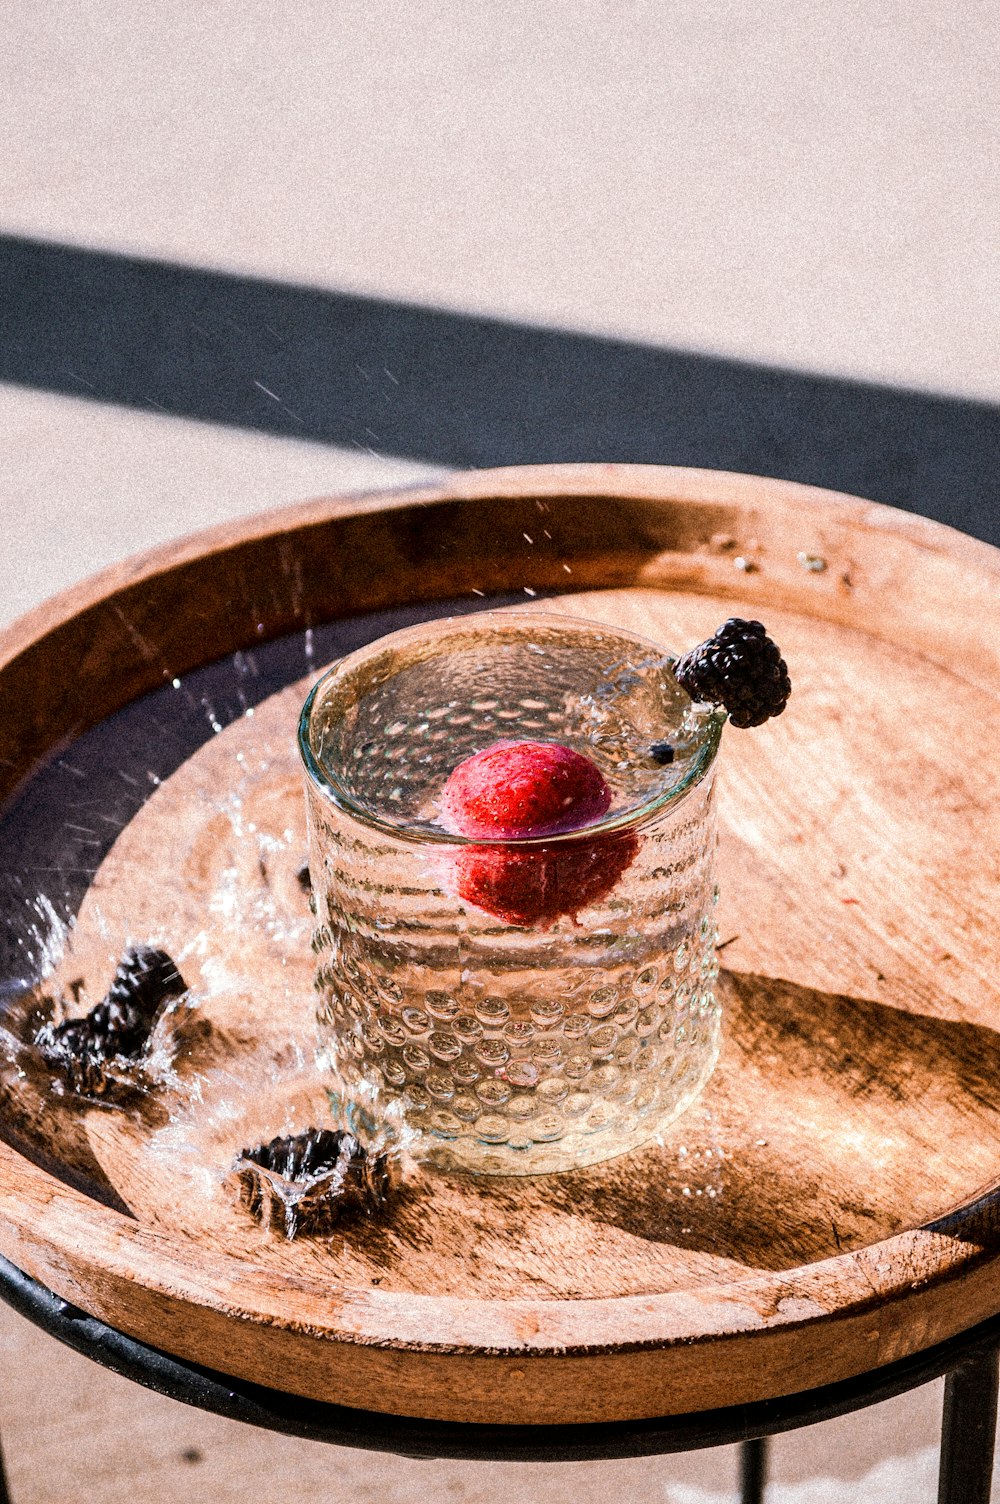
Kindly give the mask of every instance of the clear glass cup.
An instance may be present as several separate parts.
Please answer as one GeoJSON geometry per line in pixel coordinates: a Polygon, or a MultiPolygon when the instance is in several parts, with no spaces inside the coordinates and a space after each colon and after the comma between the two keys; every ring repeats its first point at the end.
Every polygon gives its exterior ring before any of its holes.
{"type": "Polygon", "coordinates": [[[557,1172],[613,1157],[649,1139],[691,1105],[711,1073],[719,1050],[720,1012],[716,999],[713,770],[722,722],[720,713],[693,705],[672,678],[673,657],[655,644],[616,628],[547,613],[491,612],[416,626],[383,639],[337,662],[315,686],[303,709],[298,737],[306,774],[319,1018],[337,1114],[368,1143],[396,1143],[441,1169],[505,1175],[557,1172]],[[451,834],[438,820],[439,792],[456,764],[500,740],[567,743],[598,764],[614,794],[607,813],[583,830],[535,839],[480,841],[451,834]],[[669,740],[673,758],[649,750],[669,740]]]}

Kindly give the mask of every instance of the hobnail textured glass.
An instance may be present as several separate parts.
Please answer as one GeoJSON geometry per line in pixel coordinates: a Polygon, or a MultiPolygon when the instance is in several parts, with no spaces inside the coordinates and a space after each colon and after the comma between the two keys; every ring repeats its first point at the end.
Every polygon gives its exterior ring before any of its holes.
{"type": "Polygon", "coordinates": [[[400,633],[346,658],[320,681],[303,711],[300,737],[305,765],[314,899],[317,1009],[340,1115],[362,1138],[403,1141],[414,1156],[445,1169],[505,1175],[561,1171],[612,1157],[644,1142],[684,1111],[703,1088],[719,1052],[720,1015],[715,993],[713,763],[720,723],[711,713],[694,718],[661,650],[625,632],[565,618],[516,614],[432,623],[400,633]],[[532,842],[469,843],[435,826],[433,796],[457,762],[500,739],[566,741],[602,761],[617,792],[610,813],[586,831],[532,842]],[[541,874],[545,889],[567,894],[563,913],[515,925],[458,896],[455,871],[485,850],[541,874]],[[635,748],[662,729],[664,715],[673,717],[681,756],[669,773],[653,774],[635,748]]]}

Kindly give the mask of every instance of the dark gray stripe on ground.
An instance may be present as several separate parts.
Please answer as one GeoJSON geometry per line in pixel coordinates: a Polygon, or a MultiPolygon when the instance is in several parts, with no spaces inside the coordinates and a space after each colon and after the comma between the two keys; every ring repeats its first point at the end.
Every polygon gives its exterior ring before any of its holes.
{"type": "Polygon", "coordinates": [[[672,463],[761,473],[841,489],[922,513],[1000,543],[1000,409],[988,403],[954,399],[390,302],[12,237],[0,237],[0,380],[152,411],[457,466],[586,460],[672,463]]]}

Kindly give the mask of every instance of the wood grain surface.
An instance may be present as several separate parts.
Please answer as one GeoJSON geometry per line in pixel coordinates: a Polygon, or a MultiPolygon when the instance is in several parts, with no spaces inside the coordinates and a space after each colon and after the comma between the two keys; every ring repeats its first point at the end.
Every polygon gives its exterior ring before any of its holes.
{"type": "Polygon", "coordinates": [[[786,715],[756,732],[725,731],[720,762],[723,1055],[702,1100],[658,1142],[592,1170],[515,1182],[439,1176],[409,1167],[388,1214],[323,1238],[286,1243],[259,1230],[237,1206],[226,1172],[241,1147],[322,1119],[327,1102],[312,1056],[310,916],[296,873],[306,850],[294,726],[307,681],[279,693],[210,739],[139,808],[98,870],[49,993],[82,981],[75,1012],[100,998],[127,942],[162,943],[179,962],[193,999],[160,1024],[168,1081],[124,1112],[58,1101],[31,1070],[6,1078],[0,1166],[0,1250],[59,1293],[146,1341],[241,1376],[365,1408],[462,1420],[599,1420],[676,1413],[796,1391],[897,1359],[1000,1309],[1000,1050],[998,981],[1000,572],[995,552],[934,525],[858,501],[753,478],[629,467],[576,467],[462,476],[434,493],[321,503],[136,561],[44,608],[8,633],[0,668],[8,788],[41,752],[164,679],[269,635],[372,606],[511,588],[579,593],[532,604],[616,623],[680,649],[707,635],[727,614],[762,615],[783,647],[796,689],[786,715]],[[68,645],[87,642],[76,673],[66,671],[68,645]]]}

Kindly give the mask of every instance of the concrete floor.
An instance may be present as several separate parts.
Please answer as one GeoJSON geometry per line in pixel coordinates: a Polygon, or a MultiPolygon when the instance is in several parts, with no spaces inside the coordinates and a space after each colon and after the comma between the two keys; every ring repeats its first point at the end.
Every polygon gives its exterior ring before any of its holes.
{"type": "MultiPolygon", "coordinates": [[[[997,11],[985,0],[875,7],[859,0],[824,6],[769,0],[747,12],[716,3],[684,7],[657,0],[563,0],[470,7],[452,0],[275,7],[256,0],[201,6],[158,0],[141,10],[120,0],[46,0],[6,14],[0,77],[0,233],[34,239],[521,322],[961,398],[1000,403],[997,99],[997,11]]],[[[16,1504],[61,1504],[70,1498],[235,1501],[253,1492],[285,1501],[446,1498],[454,1501],[660,1499],[671,1504],[722,1504],[734,1497],[735,1455],[727,1450],[659,1461],[556,1467],[430,1465],[380,1459],[252,1432],[149,1395],[79,1359],[0,1308],[0,1425],[16,1504]]],[[[182,532],[313,494],[400,483],[456,462],[444,434],[438,452],[385,454],[239,424],[200,422],[114,401],[68,365],[54,390],[0,384],[0,617],[5,620],[102,565],[182,532]]],[[[770,1504],[894,1503],[934,1497],[932,1448],[940,1385],[776,1443],[770,1504]]],[[[994,490],[967,524],[986,535],[996,522],[994,490]]],[[[934,515],[938,500],[931,486],[907,502],[934,515]]],[[[1000,423],[993,407],[978,408],[979,424],[1000,423]]]]}
{"type": "Polygon", "coordinates": [[[719,0],[688,6],[656,0],[502,0],[497,4],[301,0],[294,8],[227,0],[209,6],[158,0],[139,11],[126,0],[45,0],[5,15],[4,86],[0,94],[0,202],[6,231],[457,309],[957,394],[1000,398],[1000,330],[989,316],[998,288],[996,95],[999,16],[989,0],[873,5],[867,0],[766,0],[745,11],[719,0]]]}

